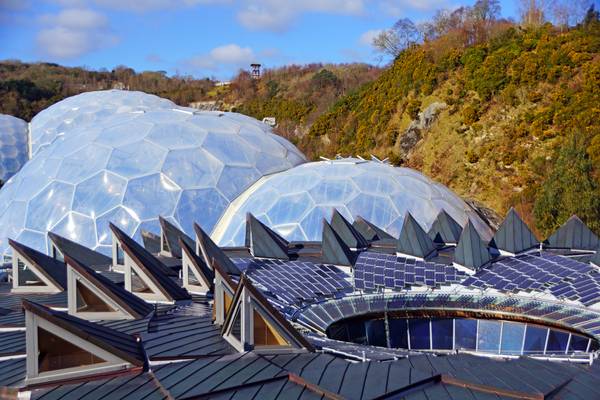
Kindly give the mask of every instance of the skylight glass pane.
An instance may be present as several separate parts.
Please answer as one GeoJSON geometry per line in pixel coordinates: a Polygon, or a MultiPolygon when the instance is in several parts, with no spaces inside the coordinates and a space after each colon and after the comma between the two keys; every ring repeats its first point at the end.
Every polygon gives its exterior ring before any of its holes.
{"type": "Polygon", "coordinates": [[[455,343],[456,349],[472,350],[476,350],[477,334],[477,320],[473,319],[455,319],[455,343]]]}
{"type": "Polygon", "coordinates": [[[525,340],[524,350],[524,354],[530,354],[543,353],[545,347],[548,330],[547,328],[538,327],[531,325],[527,325],[525,340]]]}
{"type": "Polygon", "coordinates": [[[500,337],[500,327],[501,325],[499,321],[485,320],[479,320],[478,337],[478,351],[485,352],[499,353],[500,337]]]}
{"type": "Polygon", "coordinates": [[[525,325],[520,323],[507,322],[503,322],[502,332],[501,349],[501,354],[513,355],[516,354],[521,354],[522,350],[523,342],[523,337],[525,330],[525,325]]]}
{"type": "Polygon", "coordinates": [[[410,345],[410,349],[430,349],[430,323],[429,319],[422,319],[417,318],[413,319],[409,319],[410,345]]]}
{"type": "Polygon", "coordinates": [[[435,318],[431,320],[432,328],[432,349],[451,350],[453,347],[453,319],[439,319],[435,318]]]}
{"type": "Polygon", "coordinates": [[[569,333],[567,332],[550,329],[548,336],[548,341],[546,351],[548,353],[564,353],[566,350],[569,337],[569,333]]]}
{"type": "Polygon", "coordinates": [[[388,321],[390,333],[390,347],[395,348],[399,348],[408,349],[408,327],[407,320],[402,318],[392,318],[388,321]]]}

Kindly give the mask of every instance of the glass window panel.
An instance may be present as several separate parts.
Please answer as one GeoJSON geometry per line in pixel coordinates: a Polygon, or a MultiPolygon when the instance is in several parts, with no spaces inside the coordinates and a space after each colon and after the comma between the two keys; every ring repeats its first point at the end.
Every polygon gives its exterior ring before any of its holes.
{"type": "Polygon", "coordinates": [[[430,349],[430,319],[411,319],[407,322],[409,323],[410,339],[410,345],[411,349],[430,349]]]}
{"type": "Polygon", "coordinates": [[[548,335],[548,341],[546,349],[546,352],[559,353],[565,353],[569,337],[569,332],[559,331],[551,329],[548,335]]]}
{"type": "Polygon", "coordinates": [[[403,319],[389,319],[388,323],[390,332],[390,347],[395,348],[399,348],[408,349],[408,330],[407,320],[402,318],[403,319]]]}
{"type": "Polygon", "coordinates": [[[327,336],[332,339],[343,341],[350,341],[348,335],[347,325],[346,323],[342,323],[340,324],[334,324],[331,326],[327,328],[327,336]]]}
{"type": "Polygon", "coordinates": [[[585,352],[587,349],[589,341],[589,338],[578,335],[572,334],[569,346],[569,351],[572,352],[577,351],[581,351],[585,352]]]}
{"type": "Polygon", "coordinates": [[[45,283],[38,277],[36,273],[31,270],[20,258],[17,259],[18,277],[18,286],[45,286],[45,283]]]}
{"type": "Polygon", "coordinates": [[[116,246],[116,261],[117,265],[124,265],[124,252],[121,246],[117,243],[116,246]]]}
{"type": "Polygon", "coordinates": [[[254,342],[255,346],[284,346],[289,345],[287,341],[270,325],[257,311],[253,311],[253,324],[254,342]]]}
{"type": "Polygon", "coordinates": [[[368,344],[367,339],[366,333],[366,329],[364,323],[357,321],[354,323],[350,323],[347,325],[348,329],[348,335],[351,342],[361,344],[368,344]]]}
{"type": "Polygon", "coordinates": [[[491,352],[496,353],[499,351],[500,337],[500,328],[501,324],[499,321],[487,320],[479,320],[478,337],[478,351],[485,352],[491,352]]]}
{"type": "Polygon", "coordinates": [[[231,335],[239,341],[241,341],[241,322],[240,309],[238,308],[234,317],[234,318],[231,329],[231,335]]]}
{"type": "Polygon", "coordinates": [[[527,325],[525,341],[524,348],[524,354],[543,353],[545,347],[547,334],[548,334],[548,329],[531,325],[527,325]]]}
{"type": "Polygon", "coordinates": [[[77,311],[82,312],[113,312],[116,311],[105,302],[79,281],[76,281],[76,303],[77,311]]]}
{"type": "Polygon", "coordinates": [[[387,347],[387,343],[385,329],[385,322],[382,318],[377,320],[373,320],[365,321],[365,328],[366,328],[368,344],[374,346],[387,347]]]}
{"type": "Polygon", "coordinates": [[[106,361],[88,352],[41,328],[38,328],[38,363],[39,373],[44,372],[100,363],[106,361]]]}
{"type": "Polygon", "coordinates": [[[523,342],[523,337],[525,330],[525,325],[520,323],[504,322],[503,325],[502,331],[501,350],[501,354],[513,355],[516,354],[521,354],[522,350],[523,342]]]}
{"type": "Polygon", "coordinates": [[[455,319],[455,337],[456,335],[455,343],[456,349],[472,350],[476,350],[477,320],[473,319],[455,319]]]}
{"type": "Polygon", "coordinates": [[[431,319],[432,339],[432,349],[451,350],[453,347],[453,319],[431,319]]]}

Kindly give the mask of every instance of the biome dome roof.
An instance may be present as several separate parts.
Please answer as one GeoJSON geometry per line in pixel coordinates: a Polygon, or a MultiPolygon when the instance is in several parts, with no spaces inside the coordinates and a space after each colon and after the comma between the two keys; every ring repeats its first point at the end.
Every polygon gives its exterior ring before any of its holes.
{"type": "Polygon", "coordinates": [[[206,112],[164,108],[146,111],[126,112],[78,128],[69,135],[62,135],[36,156],[0,190],[0,254],[5,254],[8,237],[43,251],[47,250],[46,231],[52,231],[95,249],[107,250],[111,240],[107,223],[113,222],[129,234],[137,238],[141,228],[159,232],[158,216],[163,215],[191,235],[194,220],[210,230],[231,201],[262,176],[285,170],[305,161],[304,157],[292,144],[273,134],[267,125],[230,113],[206,112]]]}
{"type": "Polygon", "coordinates": [[[59,136],[76,130],[80,126],[91,123],[96,124],[102,119],[108,118],[116,114],[160,108],[177,108],[176,104],[166,99],[157,96],[136,91],[111,90],[87,92],[67,98],[51,106],[37,114],[31,121],[31,139],[32,155],[36,155],[39,151],[50,144],[59,136]]]}
{"type": "Polygon", "coordinates": [[[405,213],[409,211],[424,228],[429,229],[441,208],[463,226],[469,217],[481,233],[487,237],[491,237],[488,227],[466,203],[450,190],[412,169],[395,167],[378,161],[368,161],[352,158],[307,163],[281,173],[261,179],[231,204],[211,235],[222,246],[244,245],[246,213],[250,212],[288,240],[309,241],[321,241],[323,217],[329,219],[334,208],[351,221],[358,215],[382,228],[395,237],[399,234],[405,213]]]}
{"type": "Polygon", "coordinates": [[[28,159],[28,126],[27,122],[12,116],[0,114],[0,180],[5,182],[21,169],[28,159]]]}

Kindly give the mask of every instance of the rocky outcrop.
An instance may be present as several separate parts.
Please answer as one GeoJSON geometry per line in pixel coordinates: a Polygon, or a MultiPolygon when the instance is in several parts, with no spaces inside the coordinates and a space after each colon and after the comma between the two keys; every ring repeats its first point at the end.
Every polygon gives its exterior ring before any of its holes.
{"type": "Polygon", "coordinates": [[[440,102],[435,102],[431,104],[424,110],[418,114],[419,118],[411,122],[408,127],[400,136],[399,144],[402,156],[406,157],[422,138],[422,131],[426,130],[430,128],[440,112],[447,107],[446,103],[440,102]]]}

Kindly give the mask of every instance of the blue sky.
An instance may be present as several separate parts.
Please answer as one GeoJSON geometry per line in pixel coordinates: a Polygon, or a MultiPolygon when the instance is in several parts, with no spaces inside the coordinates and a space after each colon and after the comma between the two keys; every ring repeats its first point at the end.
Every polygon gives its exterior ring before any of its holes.
{"type": "MultiPolygon", "coordinates": [[[[165,70],[169,75],[178,74],[227,79],[254,60],[268,67],[294,63],[303,64],[313,62],[360,62],[375,63],[380,62],[368,43],[373,32],[390,27],[397,19],[407,17],[417,21],[427,20],[436,9],[456,7],[463,4],[470,5],[473,1],[449,0],[36,0],[0,0],[0,59],[19,59],[25,61],[49,61],[71,66],[84,66],[94,69],[105,68],[109,70],[118,65],[126,65],[138,71],[149,70],[165,70]]],[[[502,16],[515,17],[515,0],[502,0],[502,16]]]]}

